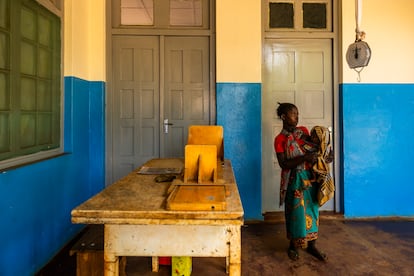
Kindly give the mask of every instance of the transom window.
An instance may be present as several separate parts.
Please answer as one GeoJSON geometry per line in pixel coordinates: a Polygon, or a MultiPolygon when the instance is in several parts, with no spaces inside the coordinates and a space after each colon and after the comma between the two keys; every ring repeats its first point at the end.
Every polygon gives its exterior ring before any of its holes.
{"type": "Polygon", "coordinates": [[[268,0],[268,21],[267,28],[268,30],[291,31],[332,31],[332,22],[331,24],[332,13],[331,0],[268,0]]]}
{"type": "MultiPolygon", "coordinates": [[[[207,26],[208,22],[208,0],[165,0],[161,1],[147,0],[118,0],[119,2],[118,6],[114,6],[114,10],[120,7],[120,26],[149,26],[159,28],[190,27],[194,27],[198,28],[207,26]]],[[[117,1],[113,1],[116,5],[117,1]]]]}
{"type": "Polygon", "coordinates": [[[154,25],[154,0],[121,0],[121,25],[154,25]]]}
{"type": "Polygon", "coordinates": [[[53,155],[60,151],[61,145],[61,41],[61,21],[59,15],[61,8],[57,1],[47,0],[0,0],[0,169],[33,161],[53,155]],[[53,9],[52,13],[47,6],[53,9]]]}

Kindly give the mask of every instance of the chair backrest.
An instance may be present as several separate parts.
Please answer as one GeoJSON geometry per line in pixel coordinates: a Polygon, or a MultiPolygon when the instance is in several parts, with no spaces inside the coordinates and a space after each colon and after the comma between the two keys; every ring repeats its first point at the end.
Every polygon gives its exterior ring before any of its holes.
{"type": "Polygon", "coordinates": [[[217,150],[215,145],[186,145],[185,148],[184,180],[184,183],[196,183],[200,184],[215,183],[217,182],[217,150]]]}
{"type": "Polygon", "coordinates": [[[193,125],[189,126],[188,137],[187,145],[215,145],[217,148],[217,159],[224,160],[224,132],[222,126],[212,125],[193,125]]]}

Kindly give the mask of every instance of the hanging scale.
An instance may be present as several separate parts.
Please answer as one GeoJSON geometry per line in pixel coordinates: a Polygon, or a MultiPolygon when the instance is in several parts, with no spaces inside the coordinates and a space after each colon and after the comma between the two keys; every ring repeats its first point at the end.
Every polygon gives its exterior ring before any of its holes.
{"type": "Polygon", "coordinates": [[[346,55],[346,59],[348,64],[350,68],[355,70],[359,74],[357,79],[359,83],[361,81],[360,74],[363,69],[368,65],[371,57],[371,50],[368,44],[364,40],[365,36],[365,32],[361,31],[359,27],[361,19],[361,0],[356,0],[356,37],[355,42],[349,45],[346,55]]]}

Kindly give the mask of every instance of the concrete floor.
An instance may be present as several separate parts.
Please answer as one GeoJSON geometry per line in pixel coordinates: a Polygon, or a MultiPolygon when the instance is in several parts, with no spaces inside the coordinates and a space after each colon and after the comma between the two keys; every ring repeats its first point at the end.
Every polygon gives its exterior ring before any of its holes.
{"type": "MultiPolygon", "coordinates": [[[[302,250],[298,261],[291,261],[286,254],[288,243],[285,237],[285,228],[283,223],[261,223],[247,224],[242,227],[242,275],[250,276],[297,275],[407,275],[414,275],[414,221],[401,220],[377,221],[351,221],[339,219],[322,219],[320,225],[320,235],[317,246],[328,255],[328,262],[322,262],[302,250]]],[[[151,258],[137,257],[128,257],[126,270],[127,276],[166,275],[171,275],[171,266],[160,266],[160,271],[156,273],[151,272],[151,258]]],[[[193,276],[213,276],[225,275],[225,258],[193,258],[193,276]]],[[[60,275],[76,275],[75,260],[63,251],[47,266],[37,276],[60,275]]]]}

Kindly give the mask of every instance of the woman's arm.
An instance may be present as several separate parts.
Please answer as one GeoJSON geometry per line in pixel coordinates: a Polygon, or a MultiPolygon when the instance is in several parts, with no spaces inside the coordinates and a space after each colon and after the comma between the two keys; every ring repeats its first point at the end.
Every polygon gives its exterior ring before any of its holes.
{"type": "Polygon", "coordinates": [[[282,151],[281,153],[277,153],[277,157],[279,164],[282,169],[293,169],[297,167],[299,165],[305,162],[308,162],[312,164],[316,162],[317,160],[317,153],[313,152],[306,153],[305,155],[296,157],[291,159],[286,158],[284,153],[282,151]]]}

